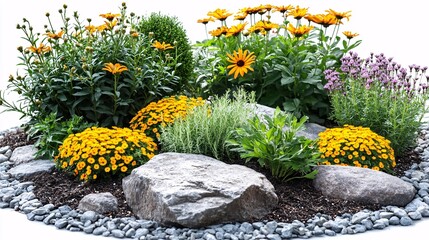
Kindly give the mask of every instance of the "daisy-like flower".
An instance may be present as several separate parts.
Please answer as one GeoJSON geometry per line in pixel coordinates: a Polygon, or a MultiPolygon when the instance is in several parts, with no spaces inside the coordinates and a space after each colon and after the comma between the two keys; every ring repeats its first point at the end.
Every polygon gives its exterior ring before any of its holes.
{"type": "Polygon", "coordinates": [[[248,72],[248,70],[254,71],[252,67],[250,65],[255,62],[255,57],[253,52],[249,52],[248,50],[243,51],[242,49],[239,49],[238,52],[236,51],[232,54],[227,53],[228,58],[227,61],[233,64],[227,66],[227,69],[231,69],[228,74],[229,75],[235,74],[234,75],[234,79],[238,78],[238,74],[239,74],[244,77],[244,74],[248,72]]]}
{"type": "Polygon", "coordinates": [[[280,26],[277,24],[273,23],[269,21],[262,20],[260,21],[259,21],[255,24],[256,28],[261,28],[268,32],[269,31],[274,28],[278,28],[280,26]]]}
{"type": "Polygon", "coordinates": [[[205,25],[209,22],[214,22],[214,18],[210,17],[207,18],[199,19],[198,18],[197,23],[201,23],[205,25]]]}
{"type": "Polygon", "coordinates": [[[39,47],[31,46],[27,48],[29,50],[34,53],[40,54],[45,53],[51,51],[51,47],[50,46],[46,46],[42,43],[40,43],[39,47]]]}
{"type": "Polygon", "coordinates": [[[129,69],[125,66],[118,63],[115,64],[111,63],[105,63],[105,67],[101,69],[104,70],[105,70],[112,73],[112,74],[121,73],[124,71],[128,70],[129,69]]]}
{"type": "Polygon", "coordinates": [[[221,21],[223,21],[227,19],[228,17],[232,15],[233,14],[229,12],[225,9],[219,9],[219,8],[214,11],[211,11],[207,13],[207,16],[216,18],[217,19],[221,21]]]}
{"type": "Polygon", "coordinates": [[[97,31],[97,27],[93,25],[87,25],[89,26],[85,26],[85,29],[91,34],[92,34],[97,31]]]}
{"type": "Polygon", "coordinates": [[[283,14],[288,11],[292,10],[293,8],[293,6],[291,5],[286,6],[282,5],[283,6],[274,6],[273,12],[277,11],[282,13],[283,14]]]}
{"type": "Polygon", "coordinates": [[[335,15],[329,14],[320,14],[314,15],[308,14],[310,15],[305,16],[306,19],[315,23],[318,24],[322,25],[324,27],[328,27],[331,25],[335,25],[338,21],[335,15]]]}
{"type": "Polygon", "coordinates": [[[235,36],[236,36],[243,31],[247,23],[240,23],[236,25],[231,27],[232,28],[229,28],[226,34],[226,37],[235,36]]]}
{"type": "Polygon", "coordinates": [[[209,32],[209,34],[210,34],[214,37],[220,37],[222,35],[227,33],[228,32],[228,28],[225,26],[221,26],[223,27],[220,27],[216,29],[209,32]]]}
{"type": "Polygon", "coordinates": [[[290,10],[288,15],[294,16],[293,17],[297,20],[299,20],[307,14],[308,10],[308,8],[301,8],[298,6],[297,5],[294,9],[290,10]]]}
{"type": "Polygon", "coordinates": [[[61,31],[56,34],[51,32],[47,32],[45,35],[52,39],[56,40],[60,38],[61,38],[64,33],[64,31],[61,31]]]}
{"type": "Polygon", "coordinates": [[[343,34],[349,39],[351,39],[358,36],[360,35],[357,33],[353,33],[349,31],[344,31],[343,34]]]}
{"type": "Polygon", "coordinates": [[[300,37],[304,35],[309,33],[314,27],[315,26],[312,26],[302,25],[296,28],[291,24],[289,22],[287,29],[290,33],[296,37],[300,37]]]}
{"type": "Polygon", "coordinates": [[[248,13],[244,11],[245,12],[241,11],[234,16],[234,20],[238,20],[242,21],[247,17],[248,13]]]}
{"type": "Polygon", "coordinates": [[[339,20],[344,19],[342,18],[346,18],[348,21],[351,16],[350,12],[352,11],[342,12],[337,12],[331,9],[324,11],[326,12],[333,15],[339,20]]]}
{"type": "Polygon", "coordinates": [[[168,44],[164,42],[160,43],[159,41],[155,41],[152,45],[154,47],[158,49],[159,50],[164,51],[169,49],[173,49],[175,47],[171,46],[171,44],[168,44]]]}
{"type": "Polygon", "coordinates": [[[117,17],[119,17],[122,15],[118,14],[113,14],[109,12],[110,13],[102,14],[98,15],[108,20],[109,21],[111,21],[117,17]]]}

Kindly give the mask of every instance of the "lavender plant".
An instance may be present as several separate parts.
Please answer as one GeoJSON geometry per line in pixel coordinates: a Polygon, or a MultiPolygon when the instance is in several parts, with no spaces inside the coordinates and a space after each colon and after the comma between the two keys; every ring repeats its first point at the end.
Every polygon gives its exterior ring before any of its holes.
{"type": "Polygon", "coordinates": [[[333,110],[330,117],[340,125],[351,124],[349,125],[368,127],[373,131],[390,140],[396,155],[401,156],[411,147],[415,144],[418,129],[422,122],[422,117],[427,111],[425,104],[429,96],[427,90],[429,76],[425,75],[427,68],[416,65],[410,65],[408,70],[383,54],[371,54],[367,59],[361,59],[356,52],[351,52],[341,59],[341,66],[339,70],[328,69],[324,72],[327,83],[324,87],[329,93],[333,110]]]}

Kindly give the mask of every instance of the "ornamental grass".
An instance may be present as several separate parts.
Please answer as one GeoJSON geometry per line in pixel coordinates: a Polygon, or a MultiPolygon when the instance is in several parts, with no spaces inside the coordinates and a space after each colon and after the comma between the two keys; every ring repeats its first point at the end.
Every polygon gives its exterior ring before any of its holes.
{"type": "Polygon", "coordinates": [[[347,166],[351,166],[367,168],[389,172],[396,164],[394,155],[394,151],[390,146],[390,141],[370,130],[370,128],[350,125],[344,125],[344,127],[329,128],[319,134],[318,146],[321,153],[322,165],[329,165],[333,164],[347,166]]]}
{"type": "Polygon", "coordinates": [[[156,102],[152,102],[145,107],[140,110],[133,118],[130,122],[130,127],[133,129],[138,129],[144,132],[148,136],[150,136],[159,141],[160,135],[159,131],[160,126],[165,126],[172,123],[179,117],[185,117],[188,113],[188,111],[193,109],[194,107],[203,105],[206,102],[200,97],[194,98],[182,95],[178,96],[172,96],[164,98],[156,102]]]}
{"type": "Polygon", "coordinates": [[[112,129],[100,127],[93,127],[85,129],[83,132],[69,135],[59,148],[59,153],[54,159],[57,168],[72,174],[82,181],[88,182],[103,178],[111,177],[115,175],[123,177],[131,173],[131,170],[145,163],[155,155],[158,148],[152,138],[146,136],[142,131],[123,128],[113,127],[112,129]]]}

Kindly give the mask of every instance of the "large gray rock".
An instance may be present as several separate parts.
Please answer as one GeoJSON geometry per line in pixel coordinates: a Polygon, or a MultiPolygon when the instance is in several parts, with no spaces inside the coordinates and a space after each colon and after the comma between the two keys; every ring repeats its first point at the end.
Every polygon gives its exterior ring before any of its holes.
{"type": "Polygon", "coordinates": [[[416,191],[412,184],[406,182],[399,178],[380,171],[356,167],[332,165],[325,165],[321,166],[318,166],[318,173],[313,181],[315,188],[320,191],[325,195],[330,197],[367,203],[381,204],[385,206],[389,205],[402,206],[406,205],[415,197],[416,191]]]}
{"type": "Polygon", "coordinates": [[[35,160],[35,155],[37,151],[36,147],[33,145],[29,145],[25,146],[17,147],[12,153],[11,158],[10,156],[10,161],[14,163],[14,165],[20,165],[18,164],[29,162],[35,160]]]}
{"type": "Polygon", "coordinates": [[[106,193],[95,193],[89,194],[83,197],[80,201],[78,207],[78,209],[85,211],[92,211],[101,214],[118,211],[117,210],[118,206],[118,202],[116,197],[114,196],[109,192],[104,192],[106,193]]]}
{"type": "Polygon", "coordinates": [[[164,225],[170,225],[196,228],[214,224],[239,221],[247,221],[265,216],[277,205],[278,199],[273,186],[264,175],[242,165],[230,165],[204,155],[173,153],[164,153],[155,156],[147,163],[133,170],[131,174],[123,179],[123,190],[128,204],[136,215],[140,218],[156,221],[164,225]]]}
{"type": "MultiPolygon", "coordinates": [[[[297,133],[298,136],[303,136],[309,139],[310,139],[314,140],[318,138],[318,134],[326,130],[326,127],[319,125],[315,123],[307,123],[309,122],[305,123],[305,129],[298,132],[297,133]]],[[[266,115],[273,118],[275,109],[264,105],[256,104],[255,105],[254,110],[257,115],[265,122],[264,117],[266,115]]],[[[289,129],[287,125],[282,129],[285,131],[289,129]]]]}
{"type": "Polygon", "coordinates": [[[52,172],[55,166],[55,163],[51,160],[32,160],[34,161],[26,162],[11,168],[8,172],[10,174],[14,177],[18,179],[25,177],[27,177],[43,172],[52,172]]]}

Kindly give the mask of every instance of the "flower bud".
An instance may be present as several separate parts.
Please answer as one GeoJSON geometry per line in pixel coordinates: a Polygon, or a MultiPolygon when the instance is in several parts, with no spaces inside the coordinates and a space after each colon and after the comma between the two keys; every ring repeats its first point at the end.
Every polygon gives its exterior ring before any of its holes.
{"type": "Polygon", "coordinates": [[[10,74],[9,76],[9,80],[10,82],[14,81],[14,79],[13,75],[10,74]]]}
{"type": "Polygon", "coordinates": [[[18,49],[17,50],[22,53],[23,52],[23,48],[24,47],[20,46],[16,48],[18,49]]]}
{"type": "Polygon", "coordinates": [[[51,16],[50,15],[50,13],[48,12],[44,15],[47,17],[51,16]]]}

